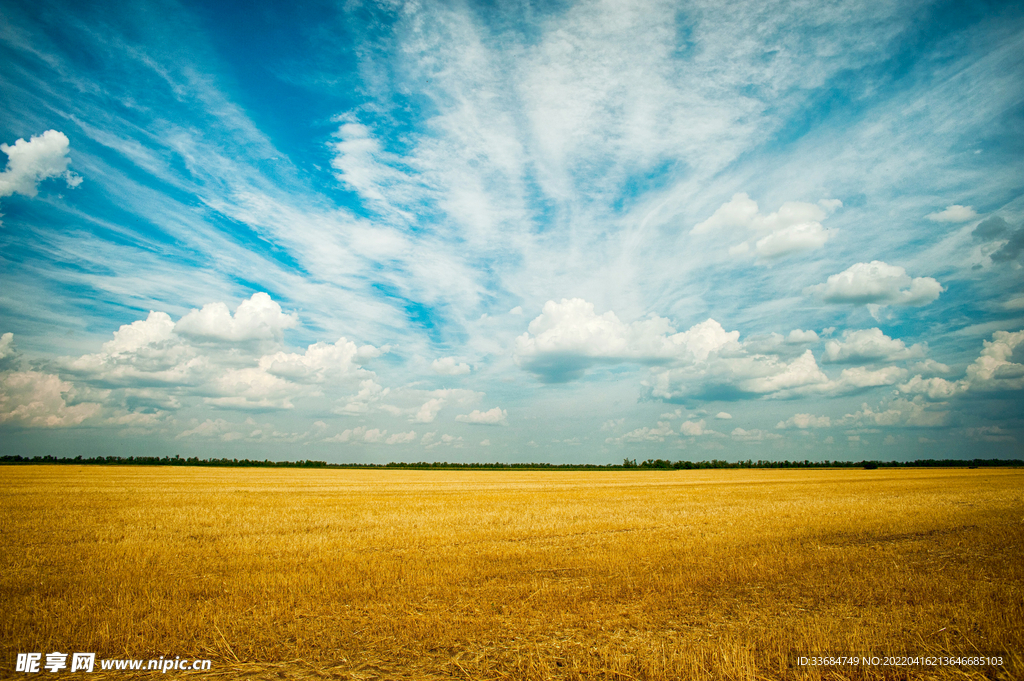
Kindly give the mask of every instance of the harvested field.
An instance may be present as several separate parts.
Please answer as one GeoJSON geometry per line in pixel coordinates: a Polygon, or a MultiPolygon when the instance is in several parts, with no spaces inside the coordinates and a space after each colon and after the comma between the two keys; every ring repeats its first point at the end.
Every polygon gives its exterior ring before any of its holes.
{"type": "MultiPolygon", "coordinates": [[[[614,471],[603,472],[282,470],[140,467],[8,466],[0,468],[0,597],[4,678],[30,678],[14,671],[18,652],[94,652],[101,658],[209,657],[211,671],[161,675],[245,679],[635,679],[1024,678],[1024,472],[1005,469],[614,471]],[[1004,666],[800,667],[795,658],[814,655],[1003,656],[1004,666]]],[[[85,678],[152,678],[156,672],[97,671],[85,678]]]]}

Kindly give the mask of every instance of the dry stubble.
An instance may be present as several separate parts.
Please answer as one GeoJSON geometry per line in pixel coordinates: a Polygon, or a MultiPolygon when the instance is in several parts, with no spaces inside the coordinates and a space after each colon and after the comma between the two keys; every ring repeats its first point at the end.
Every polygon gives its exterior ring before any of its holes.
{"type": "Polygon", "coordinates": [[[553,472],[387,471],[25,466],[0,468],[0,593],[5,674],[12,677],[16,652],[85,651],[107,658],[206,657],[214,660],[213,678],[393,678],[552,679],[1024,678],[1021,624],[1024,620],[1024,472],[1009,470],[778,470],[553,472]],[[1003,654],[1007,664],[1001,669],[846,669],[839,673],[794,668],[794,654],[970,654],[1003,654]]]}

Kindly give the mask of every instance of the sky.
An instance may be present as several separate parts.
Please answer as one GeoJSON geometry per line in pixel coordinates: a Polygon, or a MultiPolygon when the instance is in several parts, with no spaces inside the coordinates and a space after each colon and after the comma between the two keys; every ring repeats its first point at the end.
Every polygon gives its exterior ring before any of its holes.
{"type": "Polygon", "coordinates": [[[161,0],[99,3],[2,0],[0,12],[0,430],[0,455],[225,457],[281,460],[619,463],[625,460],[830,460],[1024,457],[1024,9],[1010,2],[432,2],[201,2],[161,0]]]}

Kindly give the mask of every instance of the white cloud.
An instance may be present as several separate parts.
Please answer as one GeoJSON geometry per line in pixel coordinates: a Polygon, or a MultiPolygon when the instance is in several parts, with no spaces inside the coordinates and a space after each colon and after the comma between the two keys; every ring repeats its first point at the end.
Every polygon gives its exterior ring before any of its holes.
{"type": "Polygon", "coordinates": [[[971,206],[954,205],[946,206],[943,211],[931,213],[925,216],[929,220],[942,223],[959,223],[971,221],[977,217],[977,215],[971,206]]]}
{"type": "Polygon", "coordinates": [[[365,443],[379,443],[383,441],[388,431],[374,428],[372,429],[367,429],[364,433],[362,439],[365,443]]]}
{"type": "Polygon", "coordinates": [[[723,412],[718,412],[715,416],[716,419],[725,420],[730,420],[733,418],[732,415],[726,412],[722,411],[723,412]]]}
{"type": "Polygon", "coordinates": [[[966,369],[966,378],[971,390],[985,391],[1014,390],[1024,389],[1024,364],[1012,361],[1016,350],[1024,341],[1024,330],[1016,332],[998,331],[993,334],[992,341],[984,341],[984,348],[977,359],[966,369]]]}
{"type": "Polygon", "coordinates": [[[0,374],[0,423],[10,423],[33,428],[56,428],[76,426],[101,413],[101,404],[93,402],[77,402],[75,389],[71,382],[61,380],[57,375],[33,371],[13,371],[0,374]]]}
{"type": "Polygon", "coordinates": [[[854,367],[842,370],[838,380],[829,384],[829,392],[839,393],[862,388],[892,385],[906,377],[908,371],[898,367],[890,366],[871,371],[865,367],[854,367]]]}
{"type": "Polygon", "coordinates": [[[929,358],[908,367],[911,374],[926,375],[947,374],[951,372],[951,368],[947,365],[936,361],[933,359],[929,358]]]}
{"type": "Polygon", "coordinates": [[[296,397],[306,395],[317,395],[316,391],[269,374],[256,366],[237,369],[228,369],[215,373],[203,387],[213,395],[203,398],[206,403],[216,407],[247,410],[292,409],[294,406],[291,400],[296,397]]]}
{"type": "Polygon", "coordinates": [[[523,315],[523,308],[520,306],[516,306],[509,311],[509,314],[520,316],[518,315],[523,315]]]}
{"type": "Polygon", "coordinates": [[[484,439],[478,444],[483,447],[488,447],[492,444],[490,440],[488,439],[484,439]]]}
{"type": "Polygon", "coordinates": [[[415,414],[410,420],[415,423],[432,423],[445,404],[446,400],[443,398],[431,398],[422,404],[415,414]]]}
{"type": "Polygon", "coordinates": [[[812,250],[822,247],[831,235],[820,223],[832,212],[843,204],[837,200],[827,200],[814,204],[802,202],[786,202],[774,213],[763,215],[759,214],[757,204],[744,193],[738,193],[728,202],[722,205],[710,218],[696,225],[692,230],[694,234],[717,231],[746,232],[754,231],[755,236],[731,247],[728,252],[732,255],[742,255],[753,251],[763,260],[773,260],[792,253],[812,250]]]}
{"type": "Polygon", "coordinates": [[[197,336],[179,335],[178,331],[194,311],[175,324],[165,312],[151,311],[146,319],[121,326],[98,353],[59,359],[61,369],[89,385],[119,389],[113,397],[127,403],[177,409],[183,397],[201,398],[206,405],[226,409],[261,410],[292,409],[296,398],[320,397],[327,390],[335,393],[362,379],[360,393],[349,400],[340,413],[365,413],[388,392],[372,380],[373,373],[361,368],[360,364],[387,351],[369,346],[359,347],[342,337],[335,344],[320,342],[308,346],[302,354],[280,351],[260,355],[258,350],[295,321],[264,294],[257,294],[240,305],[233,318],[223,304],[203,306],[207,314],[190,317],[197,325],[189,331],[205,331],[197,336]],[[221,339],[233,337],[240,340],[229,343],[194,343],[195,338],[208,341],[218,328],[221,339]],[[241,339],[263,339],[259,345],[243,343],[241,339]]]}
{"type": "Polygon", "coordinates": [[[547,301],[541,315],[532,321],[527,332],[516,338],[515,357],[517,363],[549,382],[562,382],[579,378],[587,368],[598,362],[613,363],[627,361],[656,363],[674,360],[687,361],[703,361],[713,352],[739,339],[739,331],[726,332],[717,321],[710,319],[678,334],[666,319],[654,316],[629,324],[622,323],[612,311],[597,316],[592,303],[576,298],[559,302],[547,301]]]}
{"type": "Polygon", "coordinates": [[[694,226],[692,232],[696,234],[733,228],[748,228],[758,215],[758,204],[745,193],[737,193],[727,202],[720,207],[706,220],[694,226]]]}
{"type": "Polygon", "coordinates": [[[440,438],[436,438],[436,432],[431,432],[424,435],[420,443],[429,449],[441,446],[460,448],[464,446],[464,441],[461,436],[457,437],[447,434],[440,435],[440,438]]]}
{"type": "Polygon", "coordinates": [[[332,343],[318,342],[308,346],[304,354],[279,352],[261,356],[258,362],[260,369],[271,375],[298,383],[320,383],[343,376],[361,373],[360,364],[370,359],[380,356],[387,349],[379,349],[369,345],[359,346],[343,337],[332,343]]]}
{"type": "Polygon", "coordinates": [[[785,340],[786,344],[795,344],[816,343],[819,339],[818,334],[812,330],[807,330],[793,329],[787,336],[785,340]]]}
{"type": "Polygon", "coordinates": [[[412,404],[410,408],[388,407],[387,410],[397,416],[404,414],[409,415],[409,421],[415,423],[432,423],[438,414],[447,404],[452,403],[462,406],[467,406],[476,402],[482,397],[483,393],[462,389],[441,389],[430,391],[426,391],[404,388],[392,392],[392,402],[396,401],[400,404],[412,404]]]}
{"type": "Polygon", "coordinates": [[[812,222],[790,226],[772,233],[756,241],[755,248],[758,255],[767,260],[775,259],[793,253],[812,250],[822,247],[830,236],[829,232],[823,228],[821,224],[816,222],[812,222]]]}
{"type": "Polygon", "coordinates": [[[646,383],[655,398],[670,400],[688,397],[702,397],[710,399],[733,399],[744,394],[757,395],[778,393],[783,394],[800,390],[809,390],[829,384],[829,377],[820,370],[811,351],[807,350],[789,363],[775,355],[734,353],[724,357],[715,356],[703,363],[672,368],[655,368],[646,383]]]}
{"type": "MultiPolygon", "coordinates": [[[[16,355],[13,342],[13,333],[8,332],[0,336],[0,360],[10,359],[16,355]]],[[[1,363],[0,366],[4,366],[1,363]]]]}
{"type": "Polygon", "coordinates": [[[708,435],[719,435],[719,433],[706,427],[706,422],[702,419],[697,421],[687,421],[682,423],[680,429],[680,434],[685,436],[696,437],[708,435]]]}
{"type": "Polygon", "coordinates": [[[861,410],[847,415],[836,425],[878,427],[939,427],[948,424],[949,412],[940,408],[941,405],[931,406],[919,398],[911,400],[896,398],[874,410],[866,403],[862,404],[861,410]]]}
{"type": "Polygon", "coordinates": [[[807,293],[819,296],[827,303],[834,303],[921,306],[936,300],[944,289],[937,280],[930,277],[910,278],[903,267],[891,266],[879,260],[868,263],[857,263],[841,273],[829,276],[826,283],[808,287],[807,293]]]}
{"type": "Polygon", "coordinates": [[[770,357],[751,366],[757,366],[758,372],[768,370],[772,373],[742,380],[737,383],[738,387],[745,392],[760,393],[771,393],[811,385],[824,383],[828,380],[824,373],[819,369],[811,351],[807,350],[799,357],[787,365],[770,357]]]}
{"type": "Polygon", "coordinates": [[[402,157],[387,152],[369,127],[361,123],[351,113],[336,117],[336,121],[341,123],[334,136],[338,141],[327,145],[335,154],[331,161],[331,166],[335,171],[335,178],[378,210],[393,217],[409,219],[411,215],[403,208],[412,202],[425,196],[424,188],[414,172],[403,161],[402,157]]]}
{"type": "MultiPolygon", "coordinates": [[[[322,440],[326,443],[355,443],[376,444],[384,442],[388,431],[375,428],[371,429],[365,426],[359,426],[351,429],[347,429],[336,435],[322,440]]],[[[399,434],[397,442],[405,442],[401,439],[406,434],[399,434]]],[[[388,440],[387,444],[394,444],[388,440]]]]}
{"type": "Polygon", "coordinates": [[[824,360],[836,363],[849,363],[883,361],[892,361],[919,358],[926,354],[927,348],[926,344],[916,344],[908,349],[902,340],[890,338],[878,328],[845,331],[840,339],[827,340],[824,347],[824,360]]]}
{"type": "Polygon", "coordinates": [[[360,415],[368,413],[373,405],[377,404],[390,393],[390,389],[380,385],[373,379],[365,379],[360,381],[358,394],[347,399],[344,405],[335,409],[335,413],[350,415],[360,415]]]}
{"type": "Polygon", "coordinates": [[[16,193],[29,197],[35,197],[38,192],[38,184],[47,179],[62,177],[69,187],[77,187],[83,179],[67,169],[70,161],[67,155],[70,148],[69,140],[63,133],[55,130],[48,130],[38,136],[32,136],[28,142],[20,138],[12,145],[0,144],[0,150],[7,154],[8,158],[6,168],[0,175],[0,197],[7,197],[16,193]]]}
{"type": "Polygon", "coordinates": [[[1016,437],[1009,431],[997,425],[992,425],[965,429],[966,436],[972,440],[990,442],[1016,442],[1016,437]]]}
{"type": "Polygon", "coordinates": [[[940,377],[924,378],[920,375],[916,375],[905,383],[898,385],[900,392],[911,394],[921,394],[934,401],[944,401],[964,392],[968,387],[966,381],[949,381],[940,377]]]}
{"type": "Polygon", "coordinates": [[[615,430],[619,428],[623,425],[625,421],[624,417],[617,419],[610,419],[604,422],[601,427],[601,431],[610,431],[615,430]]]}
{"type": "Polygon", "coordinates": [[[605,443],[610,444],[636,443],[651,442],[663,442],[666,437],[674,436],[675,432],[671,425],[666,422],[659,422],[656,428],[644,427],[633,430],[617,438],[606,438],[605,443]]]}
{"type": "Polygon", "coordinates": [[[453,357],[444,357],[433,360],[431,367],[436,374],[452,376],[468,374],[472,371],[468,364],[459,362],[453,357]]]}
{"type": "Polygon", "coordinates": [[[757,429],[748,430],[736,427],[730,434],[732,439],[740,442],[753,444],[763,442],[767,440],[779,440],[783,437],[773,432],[757,429]]]}
{"type": "Polygon", "coordinates": [[[257,292],[249,299],[241,302],[233,317],[225,303],[218,302],[205,305],[199,310],[193,310],[180,319],[174,327],[175,333],[201,340],[235,342],[254,340],[280,340],[285,329],[295,327],[298,323],[298,317],[293,313],[285,314],[278,303],[272,300],[267,293],[257,292]]]}
{"type": "Polygon", "coordinates": [[[802,429],[831,427],[831,419],[827,416],[815,416],[811,414],[803,413],[797,413],[784,421],[780,421],[776,426],[776,429],[802,429]]]}
{"type": "Polygon", "coordinates": [[[485,412],[478,410],[473,410],[470,414],[456,416],[456,421],[477,425],[507,425],[507,412],[499,407],[496,407],[485,412]]]}
{"type": "MultiPolygon", "coordinates": [[[[1013,361],[1016,349],[1024,343],[1024,331],[1013,332],[995,331],[991,341],[984,341],[984,347],[976,360],[968,366],[962,379],[952,381],[940,377],[924,378],[923,372],[915,376],[905,383],[898,386],[900,391],[904,393],[924,396],[933,401],[943,401],[963,394],[969,391],[990,392],[1005,390],[1024,390],[1024,364],[1013,361]]],[[[945,365],[937,365],[937,369],[949,370],[945,365]]]]}
{"type": "Polygon", "coordinates": [[[106,342],[102,347],[104,352],[109,356],[128,355],[146,347],[156,345],[171,340],[174,333],[174,324],[169,315],[163,312],[151,311],[146,320],[138,320],[130,324],[121,326],[113,335],[113,340],[106,342]]]}
{"type": "Polygon", "coordinates": [[[175,439],[189,438],[216,439],[227,442],[245,439],[249,436],[257,440],[262,433],[262,429],[256,428],[257,424],[251,419],[247,419],[245,423],[238,424],[230,422],[224,419],[208,419],[191,428],[177,434],[175,439]]]}

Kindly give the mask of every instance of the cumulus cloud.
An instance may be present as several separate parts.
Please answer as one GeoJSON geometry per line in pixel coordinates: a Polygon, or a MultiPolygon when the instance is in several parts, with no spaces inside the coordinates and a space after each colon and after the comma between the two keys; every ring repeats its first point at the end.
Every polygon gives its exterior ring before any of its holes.
{"type": "Polygon", "coordinates": [[[335,409],[335,413],[347,415],[362,415],[368,413],[373,405],[379,402],[389,394],[390,390],[380,385],[372,378],[361,380],[357,394],[347,399],[343,405],[335,409]]]}
{"type": "Polygon", "coordinates": [[[360,393],[347,401],[341,413],[363,413],[387,391],[373,382],[371,373],[360,365],[387,350],[358,345],[340,337],[336,343],[319,342],[308,346],[303,353],[282,351],[263,353],[257,351],[295,321],[294,315],[284,315],[277,304],[259,292],[240,305],[232,317],[224,304],[210,304],[185,316],[176,324],[165,312],[151,311],[147,318],[120,327],[98,353],[58,360],[62,371],[89,385],[116,389],[115,398],[142,408],[178,408],[183,397],[201,398],[208,406],[227,409],[263,410],[292,409],[296,398],[322,396],[325,389],[337,390],[361,380],[360,393]],[[206,342],[230,338],[241,342],[206,342]],[[258,345],[245,344],[244,340],[261,340],[258,345]]]}
{"type": "Polygon", "coordinates": [[[507,425],[507,412],[499,407],[495,407],[487,411],[474,410],[468,414],[460,415],[456,415],[456,421],[476,425],[507,425]]]}
{"type": "Polygon", "coordinates": [[[806,293],[817,296],[828,303],[921,306],[936,300],[944,289],[937,280],[930,277],[911,278],[902,267],[889,265],[881,260],[868,263],[857,263],[841,273],[829,276],[826,283],[808,287],[806,293]]]}
{"type": "Polygon", "coordinates": [[[580,378],[587,369],[597,363],[616,363],[629,361],[654,364],[675,361],[703,361],[713,352],[739,339],[739,331],[727,332],[712,318],[678,334],[667,319],[654,316],[629,324],[622,323],[612,311],[597,316],[592,303],[576,298],[559,302],[549,301],[543,307],[542,314],[532,321],[527,332],[517,338],[515,344],[515,360],[519,365],[536,374],[545,382],[564,382],[580,378]]]}
{"type": "Polygon", "coordinates": [[[724,204],[708,219],[694,226],[692,233],[697,234],[719,231],[754,233],[753,237],[731,248],[729,252],[735,255],[752,252],[764,260],[773,260],[793,253],[817,249],[824,245],[831,234],[820,224],[829,214],[843,204],[837,200],[825,200],[816,204],[801,202],[786,202],[775,212],[765,216],[759,213],[757,203],[744,193],[738,193],[728,202],[724,204]]]}
{"type": "Polygon", "coordinates": [[[416,423],[432,423],[445,404],[446,400],[439,397],[437,398],[432,398],[423,403],[416,412],[414,416],[409,420],[416,423]]]}
{"type": "Polygon", "coordinates": [[[284,313],[279,304],[264,292],[256,292],[250,299],[243,301],[232,315],[225,303],[217,302],[205,305],[199,310],[193,310],[180,319],[174,327],[175,333],[200,340],[209,341],[238,342],[254,340],[280,340],[285,329],[296,327],[299,318],[293,313],[284,313]]]}
{"type": "Polygon", "coordinates": [[[747,228],[758,215],[758,204],[745,193],[737,193],[727,202],[720,207],[706,220],[694,226],[692,232],[696,234],[734,228],[747,228]]]}
{"type": "Polygon", "coordinates": [[[460,448],[464,446],[464,441],[461,436],[457,437],[447,434],[443,434],[438,439],[436,431],[426,433],[421,439],[420,444],[429,449],[441,446],[460,448]]]}
{"type": "Polygon", "coordinates": [[[919,343],[908,348],[902,340],[890,338],[877,328],[845,331],[840,339],[833,339],[825,342],[823,360],[834,363],[851,363],[906,360],[923,357],[927,351],[927,345],[919,343]]]}
{"type": "Polygon", "coordinates": [[[13,333],[8,332],[0,336],[0,371],[14,369],[18,361],[18,354],[15,348],[13,337],[13,333]]]}
{"type": "Polygon", "coordinates": [[[920,375],[916,375],[905,383],[899,385],[897,389],[906,394],[921,394],[934,401],[945,401],[965,391],[968,386],[966,381],[949,381],[939,377],[924,378],[920,375]]]}
{"type": "Polygon", "coordinates": [[[462,406],[467,406],[476,402],[482,397],[483,393],[462,389],[441,389],[430,391],[414,390],[405,388],[392,392],[392,401],[402,404],[413,405],[408,407],[390,407],[386,409],[396,416],[407,415],[412,423],[432,423],[440,412],[447,404],[452,403],[462,406]]]}
{"type": "Polygon", "coordinates": [[[827,416],[817,416],[805,413],[798,413],[783,421],[781,421],[776,425],[776,429],[796,429],[823,428],[831,426],[831,419],[827,416]]]}
{"type": "Polygon", "coordinates": [[[1024,343],[1024,330],[1016,332],[998,331],[993,334],[992,341],[984,341],[984,347],[979,356],[966,370],[966,379],[971,390],[983,391],[1016,390],[1024,389],[1024,363],[1012,361],[1018,357],[1017,348],[1024,343]]]}
{"type": "Polygon", "coordinates": [[[965,435],[972,440],[988,442],[1016,442],[1016,438],[1012,433],[997,425],[993,425],[965,429],[965,435]]]}
{"type": "Polygon", "coordinates": [[[918,396],[912,400],[901,398],[894,399],[876,409],[872,409],[867,403],[863,403],[860,411],[845,415],[837,425],[869,427],[939,427],[947,425],[950,413],[939,405],[930,405],[918,396]]]}
{"type": "Polygon", "coordinates": [[[664,422],[658,422],[657,428],[643,427],[631,431],[617,438],[606,438],[605,443],[610,444],[638,443],[651,442],[664,442],[665,438],[676,435],[670,423],[664,422]]]}
{"type": "Polygon", "coordinates": [[[0,359],[6,359],[14,354],[13,337],[13,333],[8,332],[1,335],[0,338],[0,359]]]}
{"type": "MultiPolygon", "coordinates": [[[[949,380],[939,377],[926,378],[920,373],[898,387],[901,392],[920,396],[935,401],[943,401],[970,391],[975,392],[989,392],[1024,389],[1024,364],[1020,360],[1018,348],[1024,344],[1024,330],[1016,332],[998,331],[993,334],[991,341],[984,341],[984,347],[974,362],[967,367],[964,377],[958,380],[949,380]]],[[[946,369],[945,365],[939,365],[946,369]]]]}
{"type": "Polygon", "coordinates": [[[924,375],[948,374],[951,370],[948,365],[938,362],[930,358],[920,361],[908,367],[911,374],[924,375]]]}
{"type": "Polygon", "coordinates": [[[785,393],[811,386],[828,384],[829,378],[818,366],[811,351],[807,350],[790,362],[774,355],[733,353],[724,356],[709,356],[706,361],[686,366],[655,369],[645,383],[650,388],[652,397],[671,401],[688,398],[721,399],[737,399],[741,397],[785,393]]]}
{"type": "Polygon", "coordinates": [[[0,423],[8,423],[34,428],[60,428],[80,425],[87,419],[97,416],[101,410],[101,404],[93,402],[77,402],[75,389],[72,383],[63,380],[57,375],[35,371],[11,371],[0,375],[0,423]]]}
{"type": "MultiPolygon", "coordinates": [[[[322,440],[326,443],[354,443],[375,444],[384,443],[388,431],[375,428],[369,428],[365,426],[359,426],[351,429],[347,429],[336,435],[322,440]]],[[[406,441],[401,439],[408,434],[400,434],[395,442],[406,441]]],[[[415,438],[415,432],[411,436],[415,438]]],[[[386,444],[394,444],[391,441],[386,444]]]]}
{"type": "Polygon", "coordinates": [[[742,443],[755,444],[771,440],[781,440],[782,436],[772,432],[759,429],[751,429],[749,430],[737,427],[730,433],[730,437],[734,440],[742,443]]]}
{"type": "Polygon", "coordinates": [[[720,435],[718,432],[708,428],[704,420],[702,419],[695,421],[687,421],[682,423],[680,427],[680,434],[685,436],[694,437],[713,435],[720,435]]]}
{"type": "Polygon", "coordinates": [[[343,337],[332,343],[318,342],[308,346],[304,353],[287,353],[282,351],[261,356],[258,362],[259,368],[268,374],[297,383],[318,384],[341,376],[358,373],[362,363],[379,356],[386,350],[369,345],[359,346],[343,337]]]}
{"type": "Polygon", "coordinates": [[[716,419],[725,420],[729,420],[733,418],[731,414],[726,412],[722,411],[716,414],[715,417],[716,419]]]}
{"type": "Polygon", "coordinates": [[[621,427],[625,421],[625,417],[617,419],[610,419],[604,422],[601,427],[601,431],[612,431],[617,429],[621,427]]]}
{"type": "Polygon", "coordinates": [[[472,368],[467,364],[458,362],[454,357],[444,357],[433,360],[431,367],[436,374],[451,376],[469,374],[472,368]]]}
{"type": "Polygon", "coordinates": [[[812,330],[806,330],[794,329],[786,336],[785,343],[794,345],[799,344],[816,343],[819,339],[818,334],[812,330]]]}
{"type": "Polygon", "coordinates": [[[839,393],[864,388],[892,385],[906,377],[907,371],[901,367],[890,366],[874,370],[863,367],[855,367],[843,370],[838,380],[830,382],[826,389],[830,392],[839,393]]]}
{"type": "Polygon", "coordinates": [[[166,313],[151,311],[146,319],[123,325],[113,335],[113,339],[103,344],[101,352],[61,360],[62,370],[81,378],[106,387],[196,386],[213,374],[210,360],[173,333],[174,324],[166,313]]]}
{"type": "Polygon", "coordinates": [[[242,424],[232,423],[224,419],[209,419],[177,434],[175,439],[191,438],[216,439],[227,442],[243,439],[247,437],[247,432],[250,434],[261,435],[261,430],[255,428],[257,424],[249,418],[242,424]]]}
{"type": "Polygon", "coordinates": [[[29,141],[20,138],[12,145],[0,144],[0,148],[8,157],[6,168],[0,175],[0,198],[10,196],[16,193],[29,197],[35,197],[38,193],[38,185],[46,179],[62,177],[69,187],[77,187],[83,179],[67,169],[70,161],[67,155],[71,146],[67,136],[57,130],[49,130],[40,135],[31,137],[29,141]]]}
{"type": "Polygon", "coordinates": [[[941,223],[960,223],[970,221],[978,217],[972,207],[959,205],[954,204],[946,207],[943,211],[930,213],[924,217],[929,220],[941,223]]]}
{"type": "Polygon", "coordinates": [[[228,369],[218,372],[209,379],[204,386],[206,392],[213,393],[203,399],[207,405],[221,408],[262,411],[267,410],[288,410],[294,407],[292,399],[301,396],[313,396],[319,392],[299,384],[295,384],[267,373],[256,366],[236,369],[228,369]]]}

